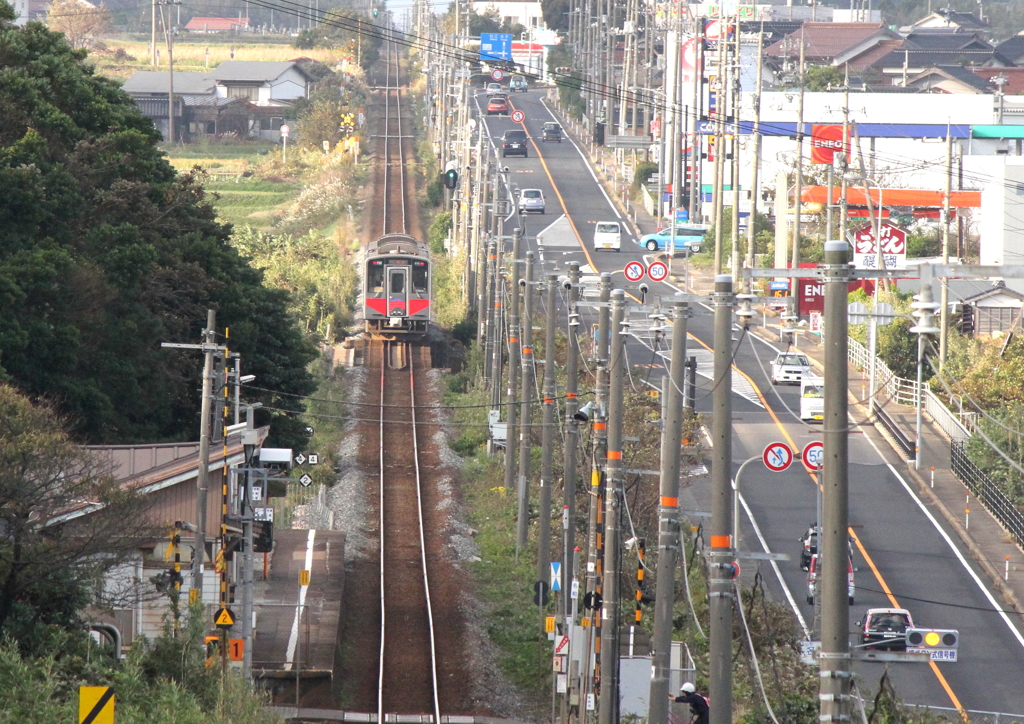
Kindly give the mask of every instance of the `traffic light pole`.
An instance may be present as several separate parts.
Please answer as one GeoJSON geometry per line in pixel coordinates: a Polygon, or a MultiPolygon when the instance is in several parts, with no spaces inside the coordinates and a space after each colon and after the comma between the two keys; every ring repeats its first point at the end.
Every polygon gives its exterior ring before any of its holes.
{"type": "Polygon", "coordinates": [[[851,661],[849,645],[849,604],[847,587],[848,549],[848,433],[847,364],[848,347],[847,290],[850,277],[849,246],[846,241],[829,240],[825,244],[825,382],[823,432],[824,454],[821,474],[823,510],[818,536],[822,608],[820,667],[820,722],[849,722],[851,661]]]}
{"type": "Polygon", "coordinates": [[[676,293],[674,302],[670,377],[663,377],[662,392],[665,413],[662,420],[659,536],[653,640],[653,672],[650,688],[648,724],[666,724],[668,716],[668,704],[671,642],[673,629],[672,618],[675,596],[675,568],[678,558],[679,524],[678,503],[683,411],[683,388],[685,383],[687,319],[690,310],[684,294],[676,293]]]}

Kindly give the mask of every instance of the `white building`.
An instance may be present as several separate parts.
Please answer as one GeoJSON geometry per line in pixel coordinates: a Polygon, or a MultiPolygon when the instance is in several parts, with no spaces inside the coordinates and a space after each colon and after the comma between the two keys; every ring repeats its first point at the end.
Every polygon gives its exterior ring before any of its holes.
{"type": "Polygon", "coordinates": [[[502,22],[507,20],[521,25],[526,28],[544,27],[542,5],[539,0],[514,1],[506,0],[492,0],[488,2],[475,1],[470,4],[471,10],[478,15],[483,15],[491,11],[495,11],[502,22]]]}

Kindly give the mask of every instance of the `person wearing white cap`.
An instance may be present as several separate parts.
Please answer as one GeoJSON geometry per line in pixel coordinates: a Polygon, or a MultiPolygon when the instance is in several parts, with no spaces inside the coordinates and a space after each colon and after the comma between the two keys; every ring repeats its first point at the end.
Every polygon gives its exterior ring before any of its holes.
{"type": "Polygon", "coordinates": [[[690,705],[691,717],[691,724],[708,724],[709,720],[709,701],[703,696],[697,693],[694,684],[690,682],[685,682],[681,687],[680,696],[674,696],[669,693],[669,698],[676,703],[685,703],[690,705]]]}

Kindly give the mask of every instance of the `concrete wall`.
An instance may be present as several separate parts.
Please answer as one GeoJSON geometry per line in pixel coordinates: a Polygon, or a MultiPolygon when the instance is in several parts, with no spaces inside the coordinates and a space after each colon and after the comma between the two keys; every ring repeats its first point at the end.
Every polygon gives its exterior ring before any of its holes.
{"type": "Polygon", "coordinates": [[[975,176],[986,180],[982,187],[982,208],[985,212],[980,215],[979,229],[981,237],[980,254],[980,264],[1024,264],[1024,157],[991,156],[982,158],[972,158],[969,167],[965,162],[965,169],[975,176]]]}

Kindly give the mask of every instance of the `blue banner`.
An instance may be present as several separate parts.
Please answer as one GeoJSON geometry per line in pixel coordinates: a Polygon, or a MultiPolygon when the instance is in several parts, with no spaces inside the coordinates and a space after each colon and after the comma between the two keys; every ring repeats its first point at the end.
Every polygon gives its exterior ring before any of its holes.
{"type": "Polygon", "coordinates": [[[482,62],[505,61],[512,61],[512,41],[513,37],[511,34],[481,33],[480,40],[480,59],[482,62]]]}

